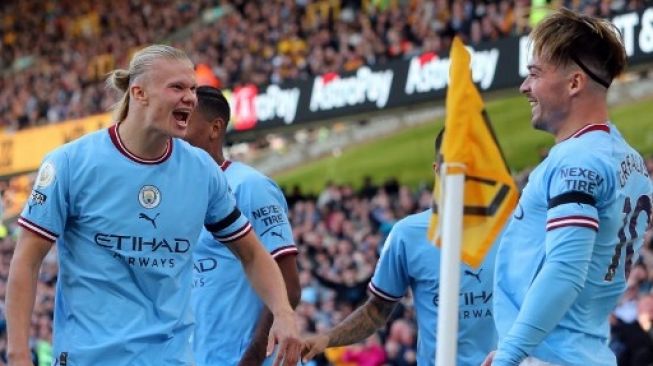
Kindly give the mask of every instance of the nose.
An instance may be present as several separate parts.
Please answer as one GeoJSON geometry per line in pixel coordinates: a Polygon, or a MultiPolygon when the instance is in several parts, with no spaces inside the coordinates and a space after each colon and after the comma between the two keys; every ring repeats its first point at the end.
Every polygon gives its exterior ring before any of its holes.
{"type": "Polygon", "coordinates": [[[530,90],[530,84],[528,76],[527,78],[525,78],[519,88],[520,93],[525,94],[527,94],[530,90]]]}
{"type": "Polygon", "coordinates": [[[196,106],[197,102],[197,98],[196,91],[193,89],[188,88],[182,99],[183,103],[190,104],[193,108],[196,106]]]}

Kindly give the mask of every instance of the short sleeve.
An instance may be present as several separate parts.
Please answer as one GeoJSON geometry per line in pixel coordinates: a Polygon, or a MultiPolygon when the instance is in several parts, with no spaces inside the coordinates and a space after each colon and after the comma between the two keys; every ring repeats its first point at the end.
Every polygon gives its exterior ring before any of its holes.
{"type": "Polygon", "coordinates": [[[69,185],[69,164],[65,151],[57,150],[45,157],[41,165],[31,193],[18,221],[19,225],[26,229],[31,231],[45,239],[54,242],[63,233],[68,216],[70,204],[69,185]]]}
{"type": "Polygon", "coordinates": [[[400,226],[396,225],[391,231],[386,240],[369,287],[371,292],[383,299],[389,301],[398,301],[403,297],[409,284],[409,278],[407,268],[407,261],[405,253],[405,246],[398,229],[400,226]]]}
{"type": "Polygon", "coordinates": [[[235,198],[230,190],[224,173],[216,167],[211,172],[209,184],[209,193],[207,211],[205,221],[205,226],[208,231],[212,233],[215,239],[223,243],[228,243],[239,239],[246,235],[252,228],[252,227],[247,219],[236,206],[235,198]]]}
{"type": "Polygon", "coordinates": [[[297,253],[297,249],[294,243],[293,234],[289,221],[287,204],[285,198],[276,184],[263,176],[249,179],[240,184],[236,193],[236,198],[240,209],[249,220],[254,230],[266,248],[275,258],[284,255],[297,253]]]}
{"type": "Polygon", "coordinates": [[[587,153],[569,154],[557,164],[553,164],[547,178],[547,231],[570,226],[583,227],[598,231],[599,227],[598,208],[607,198],[608,192],[614,191],[613,186],[613,178],[599,157],[594,157],[587,153]]]}

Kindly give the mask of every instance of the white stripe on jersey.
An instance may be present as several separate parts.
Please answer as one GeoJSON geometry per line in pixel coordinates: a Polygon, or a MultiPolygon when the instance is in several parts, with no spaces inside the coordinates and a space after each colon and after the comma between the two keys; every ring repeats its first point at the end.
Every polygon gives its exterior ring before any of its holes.
{"type": "Polygon", "coordinates": [[[44,238],[52,241],[56,241],[59,235],[54,234],[43,228],[21,217],[18,220],[18,224],[23,227],[35,233],[44,238]]]}

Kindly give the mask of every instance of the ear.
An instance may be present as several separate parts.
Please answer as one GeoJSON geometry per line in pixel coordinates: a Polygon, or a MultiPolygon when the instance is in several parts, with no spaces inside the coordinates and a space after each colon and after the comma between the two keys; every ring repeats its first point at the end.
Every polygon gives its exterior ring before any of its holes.
{"type": "Polygon", "coordinates": [[[588,80],[586,74],[579,70],[573,70],[570,74],[569,78],[568,87],[568,91],[570,96],[574,96],[581,92],[582,90],[586,88],[588,80]]]}
{"type": "Polygon", "coordinates": [[[137,84],[135,84],[130,87],[130,91],[132,98],[136,101],[145,105],[147,105],[148,101],[148,98],[146,93],[142,86],[137,84]]]}
{"type": "Polygon", "coordinates": [[[226,124],[224,120],[221,118],[217,117],[211,121],[210,136],[212,140],[218,139],[226,133],[226,124]]]}

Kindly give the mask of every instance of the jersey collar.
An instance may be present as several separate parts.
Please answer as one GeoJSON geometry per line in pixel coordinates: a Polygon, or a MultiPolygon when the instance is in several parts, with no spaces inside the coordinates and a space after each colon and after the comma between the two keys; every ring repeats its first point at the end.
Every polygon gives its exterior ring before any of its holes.
{"type": "Polygon", "coordinates": [[[119,124],[118,123],[108,128],[108,130],[111,140],[118,151],[131,160],[141,164],[150,165],[159,164],[164,162],[171,156],[173,147],[173,143],[172,138],[169,139],[167,145],[166,150],[160,157],[153,159],[147,159],[139,157],[129,151],[124,145],[120,137],[118,128],[119,124]]]}
{"type": "Polygon", "coordinates": [[[222,171],[226,171],[226,169],[233,163],[229,160],[225,160],[219,165],[222,171]]]}
{"type": "Polygon", "coordinates": [[[586,133],[594,131],[602,131],[608,133],[610,132],[610,128],[608,124],[606,123],[603,123],[599,124],[590,124],[585,126],[570,136],[570,138],[577,138],[586,133]]]}

